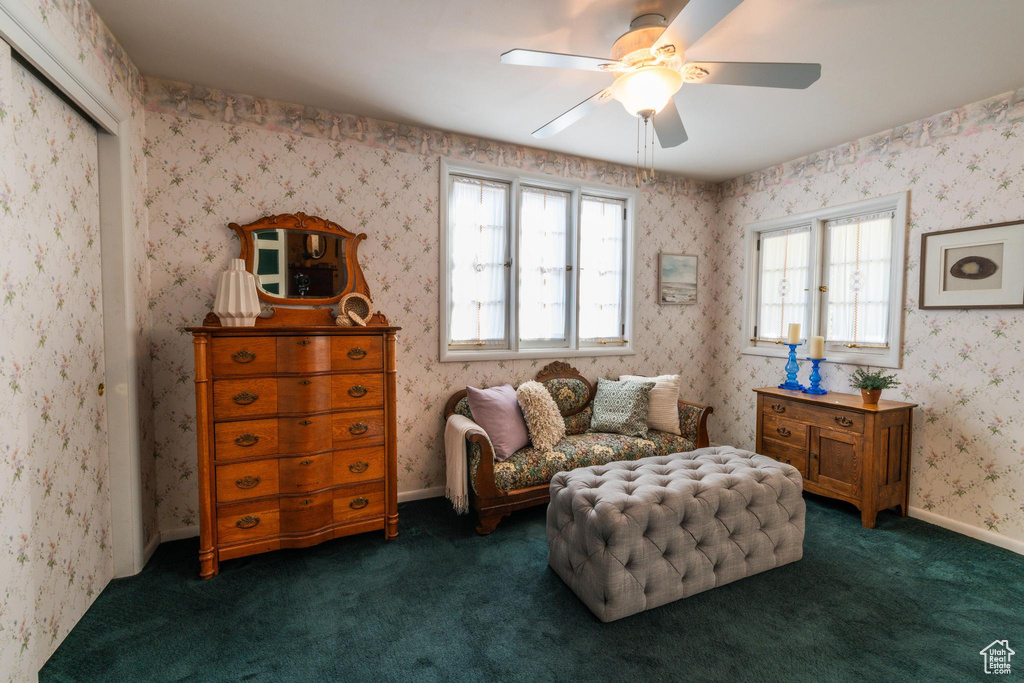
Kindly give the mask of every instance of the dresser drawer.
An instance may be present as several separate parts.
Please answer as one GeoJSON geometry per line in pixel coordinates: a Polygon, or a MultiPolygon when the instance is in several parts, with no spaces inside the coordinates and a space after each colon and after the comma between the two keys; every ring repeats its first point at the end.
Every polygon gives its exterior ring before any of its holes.
{"type": "Polygon", "coordinates": [[[216,469],[216,497],[218,504],[266,496],[276,496],[279,491],[279,475],[278,460],[272,459],[223,465],[218,465],[216,469]]]}
{"type": "Polygon", "coordinates": [[[335,336],[332,340],[332,369],[336,371],[383,370],[383,349],[382,338],[377,336],[335,336]]]}
{"type": "Polygon", "coordinates": [[[330,337],[324,336],[302,336],[300,337],[278,337],[276,341],[277,345],[277,371],[283,373],[310,373],[331,371],[331,358],[330,337]]]}
{"type": "Polygon", "coordinates": [[[224,337],[213,339],[211,344],[213,377],[217,377],[262,374],[273,374],[277,367],[276,341],[269,337],[224,337]]]}
{"type": "Polygon", "coordinates": [[[337,409],[381,407],[383,403],[384,375],[380,372],[375,373],[341,374],[332,376],[332,408],[337,409]]]}
{"type": "Polygon", "coordinates": [[[333,482],[333,454],[328,452],[315,455],[302,456],[283,458],[279,459],[280,489],[282,494],[296,493],[317,490],[331,486],[333,482]]]}
{"type": "Polygon", "coordinates": [[[807,478],[807,452],[805,448],[798,448],[785,443],[776,441],[772,439],[766,438],[762,440],[762,454],[773,458],[780,462],[789,464],[798,469],[803,477],[807,478]]]}
{"type": "Polygon", "coordinates": [[[855,433],[863,433],[864,421],[864,416],[856,412],[818,405],[807,405],[794,401],[765,397],[764,415],[773,415],[807,423],[813,426],[855,433]]]}
{"type": "Polygon", "coordinates": [[[284,454],[323,451],[332,449],[331,415],[315,415],[303,417],[278,418],[279,444],[279,452],[284,454]]]}
{"type": "Polygon", "coordinates": [[[384,514],[385,493],[383,484],[377,484],[334,489],[333,512],[334,522],[343,522],[379,516],[384,514]]]}
{"type": "Polygon", "coordinates": [[[807,432],[808,428],[806,424],[778,417],[774,415],[766,414],[762,423],[763,437],[784,443],[802,449],[806,449],[807,443],[807,432]]]}
{"type": "Polygon", "coordinates": [[[217,423],[214,427],[215,445],[215,458],[219,460],[277,454],[278,450],[278,418],[217,423]]]}
{"type": "Polygon", "coordinates": [[[280,530],[279,498],[274,498],[266,501],[238,504],[218,509],[217,516],[218,544],[238,542],[257,539],[278,534],[280,530]]]}
{"type": "Polygon", "coordinates": [[[333,444],[336,449],[340,447],[360,447],[383,443],[384,439],[384,414],[382,409],[337,413],[333,415],[333,444]]]}
{"type": "Polygon", "coordinates": [[[315,495],[284,497],[280,498],[280,533],[295,533],[319,529],[333,523],[333,505],[334,491],[327,491],[315,495]]]}
{"type": "Polygon", "coordinates": [[[216,380],[213,384],[214,388],[213,393],[214,400],[213,409],[215,420],[229,419],[249,416],[275,414],[278,409],[278,393],[277,380],[273,378],[252,378],[244,379],[216,380]]]}
{"type": "Polygon", "coordinates": [[[277,400],[278,410],[282,413],[307,413],[327,411],[331,409],[331,376],[322,375],[318,376],[294,377],[277,377],[277,400]]]}
{"type": "Polygon", "coordinates": [[[365,448],[356,448],[334,452],[333,461],[333,484],[347,484],[380,479],[384,478],[384,445],[365,448]]]}

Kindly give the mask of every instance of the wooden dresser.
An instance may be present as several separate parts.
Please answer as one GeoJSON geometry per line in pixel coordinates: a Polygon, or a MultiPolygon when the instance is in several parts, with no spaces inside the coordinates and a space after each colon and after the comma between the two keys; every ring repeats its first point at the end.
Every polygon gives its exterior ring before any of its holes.
{"type": "Polygon", "coordinates": [[[884,400],[875,405],[864,405],[859,395],[834,393],[818,396],[774,388],[758,388],[756,452],[790,464],[801,471],[806,491],[853,503],[861,510],[862,525],[873,529],[878,511],[898,506],[903,516],[907,514],[913,404],[884,400]]]}
{"type": "Polygon", "coordinates": [[[323,324],[296,324],[299,315],[280,308],[274,318],[257,320],[257,327],[221,327],[212,313],[201,327],[189,328],[194,338],[200,521],[200,574],[204,579],[217,575],[220,561],[277,549],[304,547],[341,536],[381,529],[389,540],[397,536],[396,451],[396,333],[400,328],[390,326],[338,327],[323,309],[323,324]]]}

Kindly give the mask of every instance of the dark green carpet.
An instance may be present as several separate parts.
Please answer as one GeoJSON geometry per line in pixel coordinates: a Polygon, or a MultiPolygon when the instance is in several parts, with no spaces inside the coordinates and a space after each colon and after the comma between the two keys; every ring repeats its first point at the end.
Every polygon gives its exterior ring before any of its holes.
{"type": "Polygon", "coordinates": [[[302,551],[284,551],[225,563],[219,576],[205,583],[197,578],[196,539],[162,544],[141,575],[112,582],[42,670],[40,680],[485,680],[957,680],[984,679],[979,651],[993,640],[1008,638],[1011,646],[1024,653],[1024,557],[930,525],[884,512],[875,531],[863,529],[852,506],[809,497],[804,560],[610,624],[599,623],[547,566],[543,507],[511,515],[488,537],[477,537],[467,517],[457,518],[442,499],[400,505],[400,538],[387,545],[377,533],[332,542],[302,551]]]}

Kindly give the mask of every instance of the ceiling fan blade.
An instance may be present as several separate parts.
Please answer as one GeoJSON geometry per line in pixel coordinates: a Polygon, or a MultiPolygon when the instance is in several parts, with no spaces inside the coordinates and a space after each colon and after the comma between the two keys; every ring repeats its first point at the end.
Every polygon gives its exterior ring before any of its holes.
{"type": "Polygon", "coordinates": [[[531,50],[521,49],[514,49],[503,53],[500,57],[501,63],[506,64],[600,71],[606,71],[615,66],[622,66],[620,62],[610,59],[531,50]]]}
{"type": "Polygon", "coordinates": [[[688,139],[685,129],[681,120],[677,106],[673,100],[669,100],[668,104],[658,113],[653,117],[653,125],[661,147],[666,149],[678,146],[688,139]]]}
{"type": "Polygon", "coordinates": [[[587,115],[599,105],[611,97],[607,88],[595,94],[532,133],[534,138],[547,138],[563,130],[587,115]]]}
{"type": "Polygon", "coordinates": [[[755,63],[733,62],[689,62],[683,67],[697,67],[708,72],[707,76],[689,82],[695,84],[713,84],[770,87],[777,88],[804,89],[808,87],[820,78],[822,65],[813,63],[755,63]]]}
{"type": "Polygon", "coordinates": [[[674,45],[679,51],[688,49],[740,4],[744,0],[690,0],[675,17],[652,47],[653,52],[666,45],[674,45]]]}

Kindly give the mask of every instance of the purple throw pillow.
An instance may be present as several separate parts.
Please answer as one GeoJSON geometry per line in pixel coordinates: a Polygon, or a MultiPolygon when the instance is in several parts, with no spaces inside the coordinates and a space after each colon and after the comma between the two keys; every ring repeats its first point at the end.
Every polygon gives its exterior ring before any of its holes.
{"type": "Polygon", "coordinates": [[[496,462],[503,462],[518,450],[528,445],[529,439],[526,423],[518,402],[516,392],[509,383],[501,386],[485,389],[467,387],[467,399],[473,419],[487,434],[492,444],[496,462]]]}

